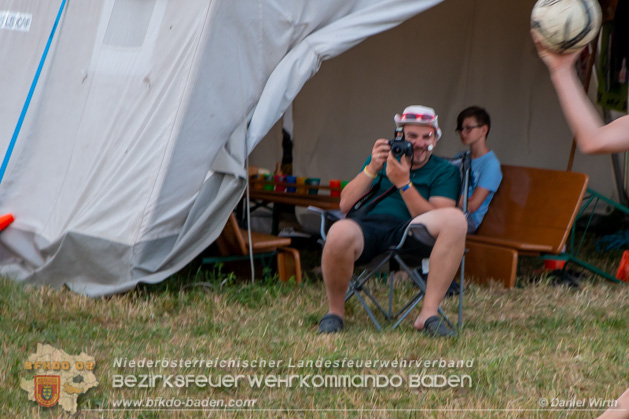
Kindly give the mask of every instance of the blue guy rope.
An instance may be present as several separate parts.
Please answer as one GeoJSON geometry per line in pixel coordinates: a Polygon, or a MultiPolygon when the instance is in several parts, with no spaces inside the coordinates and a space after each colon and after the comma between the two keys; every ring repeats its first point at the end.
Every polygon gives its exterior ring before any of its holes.
{"type": "Polygon", "coordinates": [[[28,94],[17,123],[12,137],[0,168],[0,183],[1,183],[13,151],[17,138],[19,134],[36,87],[54,37],[57,27],[66,5],[67,0],[62,0],[58,13],[39,64],[28,94]]]}

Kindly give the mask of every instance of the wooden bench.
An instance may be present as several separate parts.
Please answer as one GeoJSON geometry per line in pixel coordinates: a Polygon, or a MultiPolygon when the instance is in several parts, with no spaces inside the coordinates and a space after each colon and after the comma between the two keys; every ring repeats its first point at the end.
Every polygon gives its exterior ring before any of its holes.
{"type": "MultiPolygon", "coordinates": [[[[254,255],[271,256],[275,255],[277,259],[278,274],[280,281],[285,282],[294,277],[296,282],[300,283],[302,279],[302,275],[299,250],[288,247],[291,243],[291,238],[281,237],[255,232],[251,232],[251,247],[254,255]]],[[[220,254],[224,257],[220,258],[204,258],[202,263],[214,263],[222,261],[239,260],[246,260],[249,256],[249,236],[248,231],[239,227],[235,216],[232,212],[221,234],[216,241],[220,254]]]]}
{"type": "Polygon", "coordinates": [[[586,191],[589,176],[580,173],[525,167],[502,165],[503,179],[477,232],[467,236],[466,246],[469,250],[465,259],[465,274],[475,281],[483,283],[492,280],[502,282],[506,288],[512,288],[515,283],[519,256],[559,255],[564,251],[567,240],[586,191]]]}

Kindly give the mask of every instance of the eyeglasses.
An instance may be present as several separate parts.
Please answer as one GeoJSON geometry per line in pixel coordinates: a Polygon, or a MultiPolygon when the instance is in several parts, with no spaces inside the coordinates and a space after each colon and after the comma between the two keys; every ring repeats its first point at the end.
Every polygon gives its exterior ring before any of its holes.
{"type": "Polygon", "coordinates": [[[468,133],[472,131],[473,129],[478,128],[484,126],[482,125],[477,125],[473,126],[468,126],[460,127],[455,129],[455,132],[463,132],[468,133]]]}
{"type": "Polygon", "coordinates": [[[436,120],[437,116],[433,114],[425,114],[407,113],[403,113],[400,118],[400,122],[409,121],[420,121],[431,122],[435,120],[436,120]]]}

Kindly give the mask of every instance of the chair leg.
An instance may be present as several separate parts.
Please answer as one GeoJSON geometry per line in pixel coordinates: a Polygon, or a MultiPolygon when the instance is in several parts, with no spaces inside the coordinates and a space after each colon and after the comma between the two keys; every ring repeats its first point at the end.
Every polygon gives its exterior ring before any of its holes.
{"type": "MultiPolygon", "coordinates": [[[[396,254],[394,258],[403,269],[411,276],[413,280],[419,287],[422,295],[425,294],[426,285],[417,272],[418,271],[411,268],[402,260],[400,256],[396,254]]],[[[454,326],[451,321],[450,321],[441,307],[439,307],[438,312],[447,324],[454,330],[454,326]]],[[[394,327],[398,325],[410,312],[421,299],[421,297],[414,303],[413,303],[412,307],[403,314],[398,321],[394,326],[394,327]]]]}
{"type": "Polygon", "coordinates": [[[505,288],[510,289],[514,287],[518,263],[518,254],[516,250],[496,245],[475,242],[468,240],[465,247],[470,248],[466,258],[466,268],[468,277],[479,283],[485,283],[492,279],[503,283],[505,288]]]}
{"type": "Polygon", "coordinates": [[[376,298],[372,295],[369,289],[365,284],[376,274],[377,269],[372,271],[368,270],[363,271],[357,278],[353,278],[350,282],[349,287],[346,293],[345,302],[347,302],[354,294],[359,300],[365,309],[369,313],[369,309],[361,295],[361,292],[365,294],[385,317],[388,318],[388,315],[384,308],[380,305],[376,298]]]}
{"type": "MultiPolygon", "coordinates": [[[[369,298],[387,320],[396,320],[395,324],[391,327],[394,329],[402,323],[410,313],[419,303],[425,295],[426,285],[418,270],[410,268],[397,254],[393,253],[374,268],[365,270],[357,277],[352,276],[345,298],[346,303],[353,295],[357,298],[378,330],[382,330],[382,327],[377,320],[374,313],[367,303],[366,299],[369,298]],[[420,290],[416,294],[406,305],[394,314],[393,309],[394,276],[391,271],[387,282],[388,294],[388,311],[383,308],[372,294],[366,284],[377,272],[380,267],[389,262],[391,255],[399,265],[411,278],[420,290]]],[[[446,315],[442,308],[438,307],[438,312],[451,329],[455,329],[455,327],[446,315]]],[[[462,300],[460,296],[459,307],[459,317],[458,324],[462,325],[462,300]]],[[[459,284],[463,284],[462,277],[459,284]]],[[[462,295],[462,289],[459,294],[462,295]]]]}
{"type": "Polygon", "coordinates": [[[286,282],[290,280],[294,275],[296,283],[300,283],[302,280],[302,275],[299,250],[288,247],[283,247],[278,249],[277,258],[278,272],[279,278],[281,282],[286,282]]]}
{"type": "Polygon", "coordinates": [[[389,290],[388,307],[387,320],[391,319],[393,315],[392,311],[393,307],[393,298],[394,284],[395,276],[393,271],[390,271],[388,275],[389,290]]]}
{"type": "MultiPolygon", "coordinates": [[[[409,274],[417,285],[420,287],[420,291],[405,305],[395,316],[395,318],[399,318],[397,322],[393,325],[392,329],[395,329],[410,313],[422,299],[424,295],[425,289],[425,283],[420,276],[416,270],[412,270],[409,274]],[[404,312],[400,317],[403,310],[404,312]]],[[[439,307],[438,312],[450,328],[454,329],[454,326],[449,319],[441,307],[439,307]]]]}
{"type": "MultiPolygon", "coordinates": [[[[355,293],[355,294],[361,304],[377,328],[379,331],[383,330],[381,326],[375,317],[375,316],[360,294],[359,292],[355,293]]],[[[382,310],[378,304],[377,303],[379,309],[382,310]]],[[[371,297],[372,299],[373,301],[373,297],[371,297]]]]}
{"type": "Polygon", "coordinates": [[[392,316],[382,307],[366,285],[367,282],[378,273],[379,269],[386,264],[389,263],[390,257],[388,256],[377,263],[375,267],[363,270],[358,277],[353,276],[350,282],[345,298],[345,303],[353,296],[357,298],[378,330],[382,330],[382,327],[377,320],[373,312],[367,303],[363,295],[371,300],[371,301],[384,316],[388,321],[392,316]]]}
{"type": "MultiPolygon", "coordinates": [[[[408,315],[416,306],[421,300],[423,297],[423,293],[419,292],[401,311],[400,309],[400,312],[405,309],[407,310],[401,315],[397,321],[392,327],[392,329],[393,329],[397,328],[400,323],[405,320],[405,319],[408,315]],[[407,309],[405,308],[408,307],[407,309]]],[[[399,311],[398,314],[399,316],[399,311]]]]}
{"type": "Polygon", "coordinates": [[[460,270],[459,291],[459,299],[458,316],[458,320],[457,324],[459,331],[463,326],[463,301],[464,283],[465,261],[465,254],[464,252],[461,262],[460,270]]]}

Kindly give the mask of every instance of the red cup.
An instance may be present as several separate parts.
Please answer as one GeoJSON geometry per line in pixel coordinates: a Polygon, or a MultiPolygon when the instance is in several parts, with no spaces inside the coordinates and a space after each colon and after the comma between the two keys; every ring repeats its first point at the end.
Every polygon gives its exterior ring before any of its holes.
{"type": "Polygon", "coordinates": [[[286,183],[286,175],[275,175],[275,183],[276,183],[275,187],[275,191],[281,192],[285,192],[286,190],[286,185],[281,185],[278,183],[286,183]]]}
{"type": "Polygon", "coordinates": [[[334,179],[329,181],[330,191],[330,195],[334,197],[339,197],[341,192],[341,181],[336,179],[334,179]]]}

